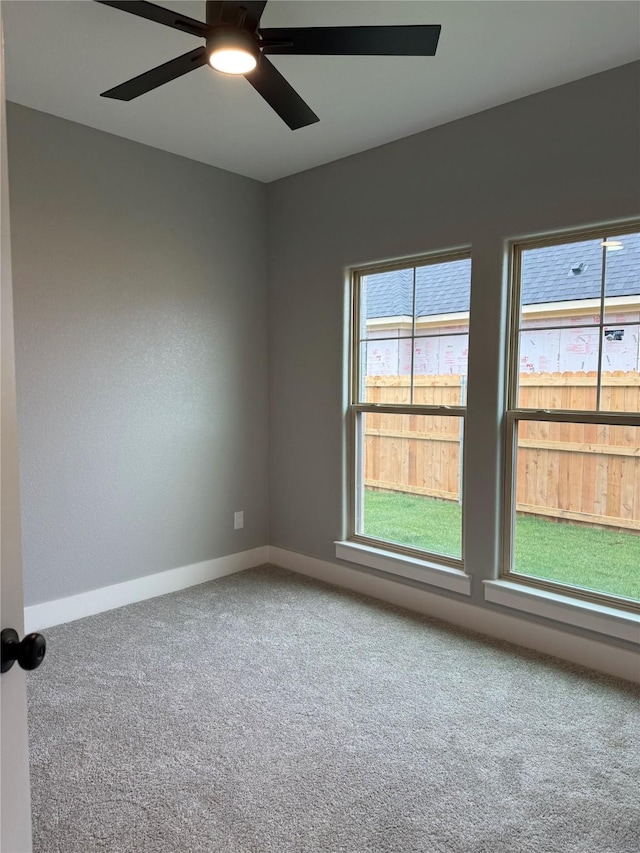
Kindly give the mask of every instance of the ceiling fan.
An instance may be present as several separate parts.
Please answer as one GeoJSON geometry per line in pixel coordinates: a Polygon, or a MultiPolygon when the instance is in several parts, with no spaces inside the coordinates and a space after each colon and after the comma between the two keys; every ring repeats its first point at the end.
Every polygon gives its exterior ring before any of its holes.
{"type": "Polygon", "coordinates": [[[104,5],[110,6],[205,39],[206,44],[102,93],[102,97],[128,101],[208,63],[215,69],[228,74],[243,75],[292,130],[312,124],[320,120],[268,59],[268,55],[376,55],[435,56],[441,25],[358,26],[261,29],[259,25],[267,0],[206,0],[206,23],[143,0],[95,0],[104,5]]]}

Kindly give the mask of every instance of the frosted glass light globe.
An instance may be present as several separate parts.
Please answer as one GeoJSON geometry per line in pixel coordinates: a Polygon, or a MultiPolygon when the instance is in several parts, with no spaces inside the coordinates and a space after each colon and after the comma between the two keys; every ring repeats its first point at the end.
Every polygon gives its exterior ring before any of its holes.
{"type": "Polygon", "coordinates": [[[256,68],[260,55],[260,49],[256,37],[239,27],[229,26],[221,26],[214,31],[207,41],[207,59],[212,68],[225,74],[238,75],[246,74],[256,68]]]}
{"type": "Polygon", "coordinates": [[[257,64],[256,58],[245,50],[230,48],[223,48],[212,52],[209,57],[209,64],[216,70],[228,74],[246,74],[255,68],[257,64]]]}

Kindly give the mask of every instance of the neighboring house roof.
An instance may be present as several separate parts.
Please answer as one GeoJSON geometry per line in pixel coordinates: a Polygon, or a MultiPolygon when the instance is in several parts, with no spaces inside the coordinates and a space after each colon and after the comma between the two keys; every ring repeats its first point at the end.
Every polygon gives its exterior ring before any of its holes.
{"type": "MultiPolygon", "coordinates": [[[[524,252],[522,268],[522,292],[523,304],[538,304],[600,297],[602,269],[602,250],[599,239],[575,243],[544,247],[524,252]]],[[[469,286],[471,261],[467,259],[440,264],[433,264],[416,268],[416,316],[422,316],[469,311],[469,286]]],[[[413,268],[370,275],[366,277],[366,310],[368,319],[407,315],[413,315],[413,268]]],[[[619,251],[606,251],[606,296],[628,296],[640,294],[640,234],[627,234],[620,238],[625,248],[619,251]]]]}

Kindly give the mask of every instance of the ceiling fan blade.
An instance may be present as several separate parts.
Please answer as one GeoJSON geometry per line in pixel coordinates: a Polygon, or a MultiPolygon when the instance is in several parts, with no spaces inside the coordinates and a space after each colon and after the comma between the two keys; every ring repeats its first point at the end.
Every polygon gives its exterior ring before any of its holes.
{"type": "Polygon", "coordinates": [[[101,93],[101,97],[129,101],[139,96],[204,65],[207,64],[206,47],[200,47],[159,66],[109,90],[101,93]]]}
{"type": "Polygon", "coordinates": [[[294,130],[317,122],[320,119],[316,115],[267,58],[262,55],[256,69],[244,75],[249,82],[291,129],[294,130]]]}
{"type": "Polygon", "coordinates": [[[441,25],[398,25],[396,26],[364,26],[261,29],[260,33],[264,44],[263,52],[272,55],[280,54],[313,55],[387,55],[410,56],[434,56],[441,30],[441,25]]]}
{"type": "Polygon", "coordinates": [[[206,37],[210,30],[206,24],[184,15],[143,0],[95,0],[103,5],[110,6],[159,23],[191,34],[198,37],[206,37]]]}

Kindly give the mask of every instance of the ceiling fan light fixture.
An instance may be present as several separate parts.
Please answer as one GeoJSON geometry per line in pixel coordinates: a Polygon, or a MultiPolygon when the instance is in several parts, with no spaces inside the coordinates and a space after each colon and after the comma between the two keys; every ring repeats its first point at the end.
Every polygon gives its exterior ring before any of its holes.
{"type": "Polygon", "coordinates": [[[115,0],[97,0],[97,2],[206,40],[205,44],[101,93],[101,97],[124,101],[130,101],[207,64],[216,70],[227,75],[244,76],[246,80],[292,131],[317,123],[319,118],[269,59],[269,55],[324,56],[435,56],[442,25],[412,24],[408,25],[262,28],[261,21],[267,0],[206,0],[206,23],[147,1],[115,0]]]}
{"type": "Polygon", "coordinates": [[[260,49],[255,39],[245,30],[233,27],[225,27],[214,32],[207,41],[207,55],[208,61],[212,68],[223,73],[233,75],[240,75],[248,73],[256,68],[260,54],[260,49]]]}

